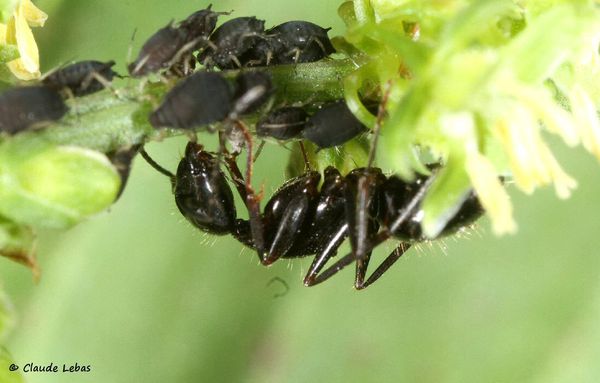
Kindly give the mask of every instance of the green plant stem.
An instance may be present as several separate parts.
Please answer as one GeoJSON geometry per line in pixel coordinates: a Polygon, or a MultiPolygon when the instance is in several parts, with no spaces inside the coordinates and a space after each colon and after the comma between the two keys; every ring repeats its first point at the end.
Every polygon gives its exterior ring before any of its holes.
{"type": "MultiPolygon", "coordinates": [[[[65,118],[42,129],[25,132],[10,138],[14,140],[34,141],[38,140],[59,145],[75,145],[104,152],[108,152],[118,148],[146,142],[157,139],[182,134],[182,130],[168,129],[158,131],[149,124],[148,115],[160,102],[166,93],[174,84],[166,84],[161,82],[141,84],[139,80],[125,80],[126,86],[84,97],[69,100],[70,111],[65,118]]],[[[271,73],[275,89],[274,104],[317,103],[343,98],[342,80],[355,68],[350,60],[324,60],[314,63],[269,67],[260,69],[271,73]]],[[[234,78],[239,71],[225,71],[225,77],[234,78]]],[[[256,120],[257,116],[248,116],[249,121],[256,120]]],[[[199,131],[206,128],[199,126],[199,131]]]]}

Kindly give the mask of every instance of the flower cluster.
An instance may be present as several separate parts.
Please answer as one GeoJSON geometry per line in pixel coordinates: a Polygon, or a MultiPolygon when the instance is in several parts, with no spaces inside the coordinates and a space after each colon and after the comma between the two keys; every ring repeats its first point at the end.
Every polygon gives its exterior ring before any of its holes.
{"type": "Polygon", "coordinates": [[[356,0],[344,4],[339,11],[349,26],[345,40],[355,48],[354,59],[360,67],[347,83],[347,100],[357,114],[367,121],[371,118],[360,105],[357,94],[362,83],[376,82],[389,92],[387,115],[381,131],[385,137],[380,164],[386,164],[406,178],[412,178],[414,171],[426,171],[420,163],[423,152],[443,160],[446,164],[423,204],[425,212],[423,224],[426,234],[433,239],[470,187],[474,187],[492,220],[494,232],[498,234],[513,232],[516,228],[508,195],[499,176],[510,176],[521,191],[530,193],[540,186],[553,183],[559,198],[567,198],[577,183],[561,168],[544,139],[544,132],[560,136],[569,146],[581,144],[600,160],[600,123],[597,112],[600,108],[600,7],[592,0],[562,1],[481,1],[455,0],[440,2],[423,2],[380,0],[372,1],[356,0]]]}
{"type": "Polygon", "coordinates": [[[38,27],[43,26],[47,18],[46,14],[35,6],[30,0],[22,0],[16,3],[12,1],[5,5],[1,6],[0,13],[0,65],[5,63],[15,77],[21,80],[32,80],[40,77],[39,60],[39,52],[32,32],[30,27],[38,27]]]}

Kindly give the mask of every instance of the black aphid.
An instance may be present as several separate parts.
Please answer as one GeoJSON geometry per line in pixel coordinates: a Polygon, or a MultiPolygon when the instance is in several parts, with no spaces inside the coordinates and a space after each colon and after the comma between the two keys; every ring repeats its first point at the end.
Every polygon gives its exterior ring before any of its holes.
{"type": "Polygon", "coordinates": [[[362,133],[368,130],[352,113],[343,99],[336,102],[325,105],[310,117],[306,127],[302,132],[302,136],[306,139],[314,143],[321,148],[325,148],[340,145],[362,133]]]}
{"type": "Polygon", "coordinates": [[[330,28],[325,29],[313,23],[305,21],[289,21],[274,27],[266,31],[266,35],[274,35],[281,45],[274,55],[275,62],[281,64],[315,62],[336,52],[327,34],[330,28]]]}
{"type": "Polygon", "coordinates": [[[318,61],[336,52],[327,34],[328,30],[310,22],[304,21],[290,21],[274,27],[265,31],[264,37],[257,42],[241,59],[242,64],[249,66],[258,66],[313,62],[318,61]]]}
{"type": "Polygon", "coordinates": [[[266,74],[254,71],[241,73],[236,79],[234,87],[218,72],[198,72],[180,82],[168,92],[160,106],[149,116],[150,123],[155,127],[170,127],[184,129],[189,129],[223,121],[228,118],[235,121],[240,115],[252,112],[259,108],[268,98],[272,92],[271,78],[266,74]]]}
{"type": "Polygon", "coordinates": [[[59,120],[67,113],[68,109],[61,96],[56,90],[43,86],[32,86],[28,87],[20,87],[9,89],[0,95],[0,131],[10,134],[14,134],[28,129],[41,127],[53,121],[59,120]]]}
{"type": "Polygon", "coordinates": [[[120,76],[111,69],[115,64],[113,60],[105,62],[89,60],[77,62],[54,71],[43,79],[43,84],[49,87],[59,90],[67,89],[73,96],[78,97],[83,96],[97,92],[105,88],[112,80],[116,76],[120,76]]]}
{"type": "Polygon", "coordinates": [[[116,150],[110,152],[106,154],[108,158],[116,169],[119,174],[121,181],[121,185],[115,200],[119,198],[123,192],[128,180],[133,160],[141,148],[141,144],[137,144],[127,147],[123,147],[116,150]]]}
{"type": "Polygon", "coordinates": [[[298,137],[305,128],[308,118],[307,112],[302,107],[281,107],[271,112],[260,120],[256,125],[256,132],[259,137],[271,137],[280,140],[286,140],[298,137]]]}
{"type": "Polygon", "coordinates": [[[252,48],[262,37],[264,33],[264,20],[260,20],[255,17],[238,17],[230,20],[224,23],[215,30],[210,37],[211,44],[198,56],[198,60],[208,67],[216,66],[221,69],[230,69],[242,67],[239,59],[244,53],[252,48]]]}
{"type": "Polygon", "coordinates": [[[179,28],[185,31],[186,37],[186,42],[192,42],[197,39],[199,46],[204,46],[205,41],[215,29],[218,18],[220,15],[229,14],[228,12],[216,12],[211,10],[213,4],[211,4],[205,9],[195,12],[179,23],[179,28]]]}
{"type": "Polygon", "coordinates": [[[220,73],[212,72],[198,72],[181,81],[167,93],[162,103],[150,116],[149,121],[155,127],[170,127],[184,129],[189,129],[203,126],[220,121],[226,118],[232,110],[233,102],[233,89],[220,73]]]}
{"type": "Polygon", "coordinates": [[[179,60],[177,56],[183,54],[182,50],[187,41],[187,33],[182,29],[173,27],[172,20],[168,25],[154,33],[143,45],[135,61],[128,65],[129,74],[133,77],[139,77],[162,70],[169,67],[179,60]]]}

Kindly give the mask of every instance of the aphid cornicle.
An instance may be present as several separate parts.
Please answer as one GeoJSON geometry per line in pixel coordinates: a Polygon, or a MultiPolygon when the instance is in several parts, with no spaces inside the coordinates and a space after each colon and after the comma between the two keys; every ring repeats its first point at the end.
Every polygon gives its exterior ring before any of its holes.
{"type": "Polygon", "coordinates": [[[43,86],[29,86],[9,89],[0,95],[0,132],[14,134],[32,128],[42,127],[51,122],[59,120],[67,113],[68,109],[61,96],[56,90],[43,86]]]}
{"type": "Polygon", "coordinates": [[[305,128],[309,115],[302,107],[293,107],[282,107],[272,111],[260,120],[256,125],[256,132],[259,137],[271,137],[280,140],[288,140],[298,137],[305,128]]]}
{"type": "Polygon", "coordinates": [[[230,20],[224,23],[215,30],[210,37],[211,44],[199,55],[198,60],[208,67],[216,66],[220,69],[231,69],[238,68],[242,66],[239,59],[245,52],[249,50],[262,38],[264,31],[264,20],[260,20],[255,17],[238,17],[230,20]]]}
{"type": "Polygon", "coordinates": [[[349,109],[344,99],[336,102],[325,105],[309,118],[305,128],[302,132],[303,138],[312,142],[321,148],[326,148],[343,144],[358,135],[367,131],[367,129],[354,115],[349,109]]]}
{"type": "Polygon", "coordinates": [[[103,62],[91,60],[87,60],[74,63],[59,69],[51,73],[42,80],[43,84],[60,91],[66,89],[75,97],[85,96],[102,90],[116,76],[120,76],[111,69],[115,65],[115,61],[111,60],[107,62],[103,62]]]}
{"type": "Polygon", "coordinates": [[[273,87],[270,76],[264,72],[254,71],[240,73],[236,78],[235,83],[235,90],[234,97],[235,101],[233,110],[232,112],[236,115],[241,115],[254,112],[264,104],[273,92],[273,87]]]}
{"type": "Polygon", "coordinates": [[[151,73],[155,73],[172,65],[176,60],[176,55],[180,53],[187,41],[187,37],[186,32],[182,29],[173,27],[173,20],[168,25],[154,33],[143,45],[135,61],[128,65],[128,72],[133,77],[141,77],[151,73]]]}

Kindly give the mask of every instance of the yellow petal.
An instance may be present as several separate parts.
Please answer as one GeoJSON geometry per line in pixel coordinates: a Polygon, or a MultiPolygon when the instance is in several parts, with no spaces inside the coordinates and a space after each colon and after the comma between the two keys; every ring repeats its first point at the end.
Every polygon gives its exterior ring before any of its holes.
{"type": "Polygon", "coordinates": [[[491,218],[493,230],[496,235],[500,235],[508,233],[515,233],[517,226],[513,218],[512,209],[510,198],[498,177],[494,167],[489,160],[478,152],[474,151],[470,151],[467,156],[466,169],[473,186],[484,209],[491,218]]]}
{"type": "Polygon", "coordinates": [[[42,27],[47,19],[48,15],[35,6],[30,0],[22,0],[20,7],[23,13],[26,20],[31,27],[42,27]]]}
{"type": "MultiPolygon", "coordinates": [[[[37,75],[39,78],[39,52],[32,32],[28,24],[21,7],[17,7],[14,17],[14,21],[16,40],[20,55],[19,60],[22,62],[17,66],[19,70],[23,69],[33,75],[37,75]]],[[[9,64],[9,66],[15,75],[20,78],[17,72],[14,71],[9,64]]],[[[8,31],[10,32],[10,26],[8,31]]]]}
{"type": "Polygon", "coordinates": [[[0,44],[6,44],[6,36],[7,28],[5,24],[0,23],[0,44]]]}
{"type": "Polygon", "coordinates": [[[39,70],[32,72],[29,71],[25,68],[21,59],[17,59],[6,63],[6,64],[15,77],[21,80],[27,81],[34,80],[40,78],[41,74],[39,70]]]}

